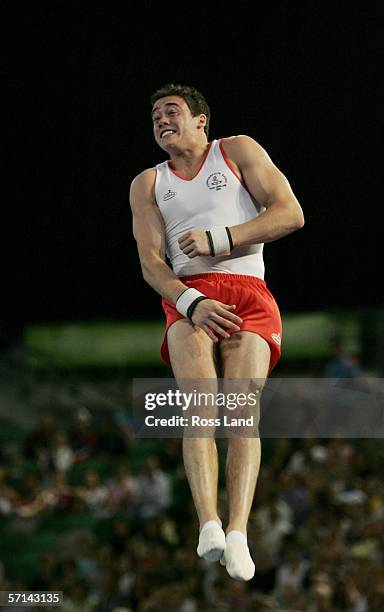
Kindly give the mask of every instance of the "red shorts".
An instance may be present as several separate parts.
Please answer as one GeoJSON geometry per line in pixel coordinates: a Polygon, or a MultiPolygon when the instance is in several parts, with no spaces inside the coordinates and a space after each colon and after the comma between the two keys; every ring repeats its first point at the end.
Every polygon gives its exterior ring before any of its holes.
{"type": "MultiPolygon", "coordinates": [[[[218,273],[204,273],[179,278],[186,286],[195,288],[208,297],[222,302],[229,305],[236,304],[235,314],[242,318],[243,322],[240,326],[241,330],[253,332],[262,337],[269,344],[271,352],[269,372],[276,366],[281,354],[281,342],[282,326],[280,314],[278,307],[264,280],[250,275],[218,273]]],[[[176,321],[184,318],[167,299],[162,298],[162,304],[166,317],[166,330],[161,349],[161,355],[164,362],[169,365],[170,361],[167,339],[167,333],[170,326],[176,321]]],[[[236,330],[225,329],[230,334],[236,330]]]]}

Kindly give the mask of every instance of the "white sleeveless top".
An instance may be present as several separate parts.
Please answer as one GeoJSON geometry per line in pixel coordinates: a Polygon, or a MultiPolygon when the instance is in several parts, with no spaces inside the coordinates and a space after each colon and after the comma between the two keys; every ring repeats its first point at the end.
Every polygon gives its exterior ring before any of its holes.
{"type": "Polygon", "coordinates": [[[223,150],[221,141],[215,140],[210,145],[209,151],[196,176],[192,179],[184,179],[171,169],[167,161],[156,166],[155,197],[165,223],[166,239],[166,252],[175,274],[179,277],[208,272],[250,275],[264,279],[263,244],[248,245],[234,248],[230,255],[213,257],[209,256],[200,256],[189,259],[179,247],[178,238],[190,229],[209,230],[237,225],[253,219],[265,210],[249,193],[244,184],[231,168],[223,150]]]}

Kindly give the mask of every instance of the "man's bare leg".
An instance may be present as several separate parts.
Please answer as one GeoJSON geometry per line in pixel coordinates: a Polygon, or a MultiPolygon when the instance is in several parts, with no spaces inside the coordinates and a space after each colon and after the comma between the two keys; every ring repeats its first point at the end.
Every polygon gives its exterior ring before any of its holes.
{"type": "MultiPolygon", "coordinates": [[[[218,458],[213,428],[211,434],[201,438],[183,436],[183,457],[186,474],[190,486],[200,525],[200,536],[198,554],[209,560],[218,560],[225,545],[224,535],[221,529],[221,522],[217,512],[218,458]],[[220,530],[215,524],[220,524],[220,530]]],[[[202,329],[195,330],[187,320],[183,319],[175,322],[168,330],[168,345],[171,363],[174,375],[179,385],[186,391],[193,391],[197,381],[205,381],[202,391],[217,394],[217,376],[214,353],[215,348],[212,341],[202,329]],[[187,390],[188,384],[188,379],[191,379],[191,388],[187,390]]],[[[215,406],[211,413],[203,416],[214,416],[215,406]]]]}
{"type": "MultiPolygon", "coordinates": [[[[261,446],[258,434],[258,426],[260,405],[259,401],[256,407],[247,406],[241,416],[254,416],[255,428],[254,437],[230,437],[228,441],[226,472],[229,503],[229,523],[226,530],[227,536],[227,548],[226,553],[229,558],[232,546],[234,558],[232,565],[227,559],[227,569],[232,577],[247,580],[253,576],[254,568],[246,543],[247,524],[252,504],[260,466],[261,452],[261,446]]],[[[243,331],[232,334],[230,338],[222,340],[220,348],[223,367],[223,378],[229,382],[225,386],[226,391],[249,392],[260,394],[269,369],[270,351],[268,343],[255,333],[243,331]]]]}

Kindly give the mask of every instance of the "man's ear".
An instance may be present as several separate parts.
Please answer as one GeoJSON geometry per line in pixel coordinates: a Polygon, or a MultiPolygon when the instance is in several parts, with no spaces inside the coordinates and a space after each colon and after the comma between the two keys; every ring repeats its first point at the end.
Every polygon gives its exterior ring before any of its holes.
{"type": "Polygon", "coordinates": [[[199,126],[204,128],[207,122],[207,118],[205,114],[200,114],[199,117],[199,126]]]}

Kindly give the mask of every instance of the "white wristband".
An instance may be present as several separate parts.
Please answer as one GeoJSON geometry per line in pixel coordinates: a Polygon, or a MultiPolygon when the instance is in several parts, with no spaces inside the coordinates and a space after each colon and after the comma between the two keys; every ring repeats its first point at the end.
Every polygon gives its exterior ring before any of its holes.
{"type": "Polygon", "coordinates": [[[206,297],[203,293],[194,288],[189,288],[183,292],[178,298],[176,302],[175,306],[178,312],[186,317],[187,317],[187,312],[189,307],[195,299],[201,296],[206,297]]]}
{"type": "Polygon", "coordinates": [[[211,229],[207,232],[209,240],[209,234],[212,242],[213,250],[212,256],[228,255],[231,253],[231,249],[232,245],[228,234],[227,227],[211,229]]]}

